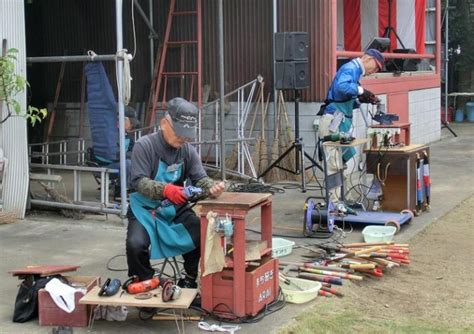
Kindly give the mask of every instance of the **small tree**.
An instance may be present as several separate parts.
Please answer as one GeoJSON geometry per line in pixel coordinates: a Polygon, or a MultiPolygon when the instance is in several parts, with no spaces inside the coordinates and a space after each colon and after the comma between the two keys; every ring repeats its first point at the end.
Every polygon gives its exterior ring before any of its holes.
{"type": "MultiPolygon", "coordinates": [[[[29,85],[25,78],[15,73],[18,50],[13,48],[6,50],[6,43],[4,39],[2,56],[0,58],[0,103],[4,100],[9,114],[4,118],[0,120],[0,124],[2,124],[8,120],[8,118],[12,116],[12,109],[17,114],[21,114],[22,111],[20,103],[15,98],[17,94],[24,91],[29,85]]],[[[40,109],[29,105],[24,116],[31,124],[33,127],[37,122],[41,122],[47,115],[47,109],[44,108],[40,109]]]]}

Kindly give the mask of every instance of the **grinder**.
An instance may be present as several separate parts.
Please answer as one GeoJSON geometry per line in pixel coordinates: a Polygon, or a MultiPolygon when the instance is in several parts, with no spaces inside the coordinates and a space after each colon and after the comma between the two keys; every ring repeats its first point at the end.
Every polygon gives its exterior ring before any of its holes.
{"type": "Polygon", "coordinates": [[[170,280],[162,280],[156,275],[151,278],[151,279],[143,281],[139,281],[138,276],[134,276],[130,277],[127,281],[125,281],[122,287],[127,293],[132,294],[142,294],[157,288],[158,286],[162,286],[162,298],[163,302],[167,302],[178,299],[181,294],[181,288],[176,285],[170,280]]]}

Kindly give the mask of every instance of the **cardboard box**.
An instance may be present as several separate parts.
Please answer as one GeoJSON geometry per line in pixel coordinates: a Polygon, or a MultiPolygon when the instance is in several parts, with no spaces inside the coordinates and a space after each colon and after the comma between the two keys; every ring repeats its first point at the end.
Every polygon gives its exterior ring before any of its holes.
{"type": "MultiPolygon", "coordinates": [[[[79,304],[79,301],[86,293],[78,291],[75,294],[75,309],[72,313],[68,313],[59,308],[52,299],[49,293],[46,290],[42,289],[38,293],[39,315],[39,326],[60,326],[83,327],[87,327],[92,309],[91,305],[85,305],[79,304]]],[[[83,288],[88,292],[94,287],[100,284],[100,277],[86,276],[64,276],[70,284],[77,288],[83,288]]]]}

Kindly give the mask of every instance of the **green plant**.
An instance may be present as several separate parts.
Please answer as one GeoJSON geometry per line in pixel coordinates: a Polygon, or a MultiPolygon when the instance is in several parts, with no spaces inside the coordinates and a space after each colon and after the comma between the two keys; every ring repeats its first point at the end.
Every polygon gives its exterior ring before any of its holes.
{"type": "MultiPolygon", "coordinates": [[[[14,112],[19,115],[22,112],[20,103],[15,98],[17,94],[25,90],[29,85],[25,78],[15,73],[18,49],[11,48],[6,51],[6,53],[0,57],[0,100],[5,102],[8,110],[8,114],[4,119],[0,120],[0,124],[2,124],[12,115],[11,108],[13,108],[14,112]]],[[[29,106],[24,116],[33,126],[38,122],[41,122],[47,115],[47,109],[43,108],[40,109],[33,106],[29,106]]]]}

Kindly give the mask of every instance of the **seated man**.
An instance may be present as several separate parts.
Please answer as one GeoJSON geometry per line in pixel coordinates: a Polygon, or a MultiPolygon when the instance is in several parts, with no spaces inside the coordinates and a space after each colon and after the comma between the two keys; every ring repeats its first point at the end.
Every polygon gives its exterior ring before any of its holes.
{"type": "MultiPolygon", "coordinates": [[[[133,123],[138,124],[133,119],[128,117],[124,117],[125,143],[126,160],[125,161],[126,178],[127,190],[130,180],[131,157],[134,144],[133,134],[129,134],[134,128],[133,123]]],[[[118,150],[116,159],[113,161],[106,160],[100,157],[94,155],[95,161],[101,166],[106,167],[112,169],[116,169],[120,171],[120,144],[118,141],[117,144],[118,150]]],[[[111,181],[115,181],[117,185],[114,190],[114,196],[116,199],[121,196],[120,185],[120,178],[119,174],[112,174],[111,177],[111,181]]],[[[117,126],[118,129],[118,123],[117,126]]]]}
{"type": "Polygon", "coordinates": [[[215,184],[213,180],[207,176],[195,148],[188,143],[196,138],[196,133],[198,112],[196,106],[181,98],[175,98],[168,102],[168,110],[160,122],[160,130],[139,139],[135,144],[132,155],[130,187],[135,191],[130,196],[129,220],[126,243],[126,248],[129,276],[137,275],[141,281],[149,279],[156,273],[150,264],[150,258],[155,259],[183,255],[185,274],[178,284],[183,287],[195,288],[200,254],[200,220],[191,209],[186,209],[177,216],[177,208],[187,202],[183,186],[185,180],[189,179],[194,186],[202,188],[209,196],[218,197],[224,190],[223,182],[215,184]],[[173,205],[161,206],[165,199],[169,200],[173,205]]]}

